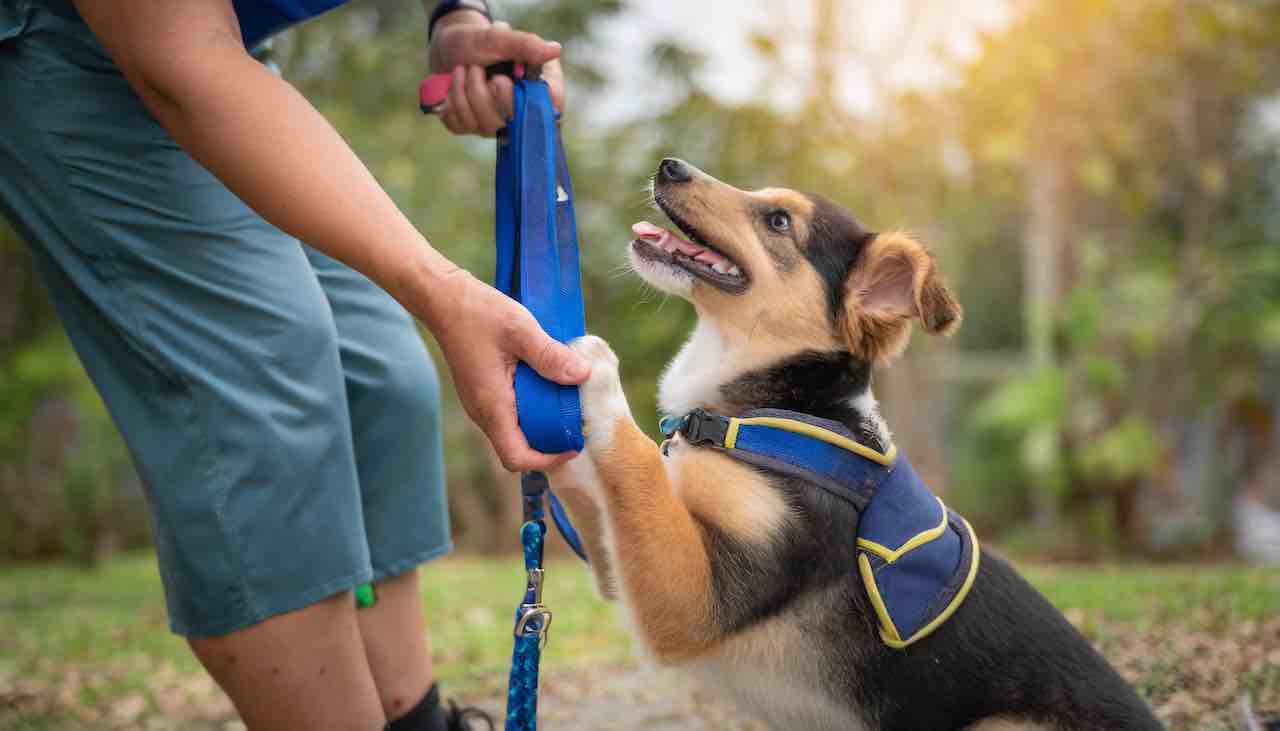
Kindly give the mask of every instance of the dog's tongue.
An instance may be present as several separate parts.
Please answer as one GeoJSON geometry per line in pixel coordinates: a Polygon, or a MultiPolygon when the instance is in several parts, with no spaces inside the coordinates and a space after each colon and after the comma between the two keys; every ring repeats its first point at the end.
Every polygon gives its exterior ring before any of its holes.
{"type": "Polygon", "coordinates": [[[678,251],[689,257],[706,263],[713,266],[718,265],[727,266],[731,263],[718,253],[693,243],[670,231],[646,221],[634,223],[631,230],[638,237],[651,242],[656,246],[670,252],[678,251]]]}
{"type": "Polygon", "coordinates": [[[658,226],[646,221],[641,221],[633,224],[632,230],[635,235],[642,238],[651,239],[659,239],[670,232],[658,226]]]}

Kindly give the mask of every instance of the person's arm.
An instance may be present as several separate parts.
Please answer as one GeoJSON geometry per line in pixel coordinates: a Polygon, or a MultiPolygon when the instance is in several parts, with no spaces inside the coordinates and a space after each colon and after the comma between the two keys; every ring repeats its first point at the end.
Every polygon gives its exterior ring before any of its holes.
{"type": "MultiPolygon", "coordinates": [[[[545,334],[525,308],[478,281],[434,250],[400,211],[334,129],[292,86],[254,60],[245,50],[230,0],[76,0],[77,8],[149,109],[180,145],[272,224],[369,276],[428,326],[443,348],[465,408],[492,441],[504,464],[511,469],[541,469],[564,458],[534,453],[517,427],[511,379],[517,359],[527,360],[540,374],[562,383],[580,383],[589,372],[586,362],[545,334]]],[[[543,63],[558,55],[558,46],[521,35],[508,49],[526,62],[543,63]]]]}

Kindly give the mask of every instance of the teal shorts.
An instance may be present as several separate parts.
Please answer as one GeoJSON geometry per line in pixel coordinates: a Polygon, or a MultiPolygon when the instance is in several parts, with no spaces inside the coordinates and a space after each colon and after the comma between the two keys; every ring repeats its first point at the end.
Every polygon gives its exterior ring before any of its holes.
{"type": "Polygon", "coordinates": [[[398,304],[363,276],[288,236],[264,221],[181,149],[150,115],[84,24],[56,0],[0,0],[0,209],[29,243],[34,262],[74,346],[128,444],[145,486],[172,630],[187,636],[218,636],[371,581],[393,576],[450,551],[438,378],[414,322],[398,304]]]}

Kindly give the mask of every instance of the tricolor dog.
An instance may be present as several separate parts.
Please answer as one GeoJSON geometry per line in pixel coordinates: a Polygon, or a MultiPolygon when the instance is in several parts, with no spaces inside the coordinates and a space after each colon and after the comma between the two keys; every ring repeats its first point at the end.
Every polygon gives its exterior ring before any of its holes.
{"type": "Polygon", "coordinates": [[[628,252],[632,267],[651,286],[691,301],[699,317],[695,330],[660,380],[660,401],[670,439],[659,447],[636,426],[620,384],[617,359],[604,341],[590,336],[573,343],[594,365],[582,392],[586,451],[550,477],[580,529],[601,593],[620,600],[647,653],[662,664],[685,668],[776,729],[1159,729],[1144,702],[1070,624],[1003,560],[981,547],[968,524],[929,492],[894,445],[870,391],[871,373],[905,349],[913,319],[929,334],[950,334],[962,313],[925,246],[903,233],[870,233],[842,208],[820,197],[777,188],[746,193],[677,160],[666,159],[655,174],[652,197],[676,230],[638,223],[628,252]]]}

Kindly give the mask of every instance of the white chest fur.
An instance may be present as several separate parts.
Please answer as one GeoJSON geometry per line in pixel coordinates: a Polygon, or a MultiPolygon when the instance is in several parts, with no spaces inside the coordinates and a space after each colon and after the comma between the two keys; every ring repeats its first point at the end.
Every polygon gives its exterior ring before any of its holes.
{"type": "Polygon", "coordinates": [[[817,667],[811,663],[822,653],[808,647],[810,640],[795,622],[774,619],[741,632],[728,640],[712,654],[687,665],[684,670],[692,673],[707,690],[744,711],[746,715],[763,721],[772,729],[816,731],[865,731],[867,727],[856,712],[834,702],[831,697],[821,692],[822,683],[817,667]]]}
{"type": "Polygon", "coordinates": [[[707,321],[700,319],[691,336],[664,372],[659,382],[659,406],[666,414],[684,414],[701,404],[715,401],[719,386],[725,382],[724,373],[728,354],[725,340],[715,326],[707,321]]]}

